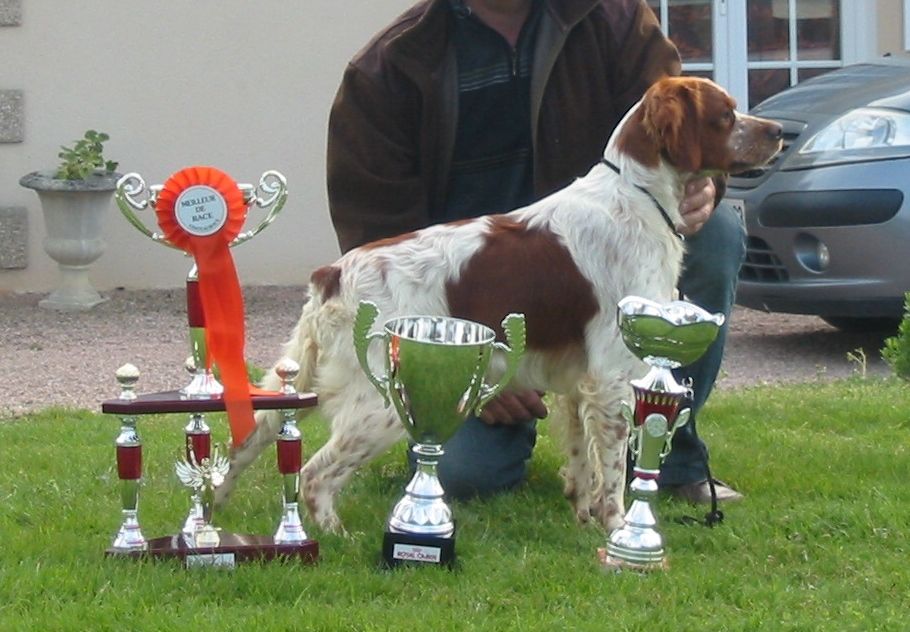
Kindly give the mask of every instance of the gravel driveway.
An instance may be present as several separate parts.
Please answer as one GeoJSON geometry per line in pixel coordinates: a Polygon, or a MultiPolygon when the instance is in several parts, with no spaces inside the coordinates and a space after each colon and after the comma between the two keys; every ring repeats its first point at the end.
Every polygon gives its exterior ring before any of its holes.
{"type": "MultiPolygon", "coordinates": [[[[4,369],[4,378],[0,384],[0,418],[54,405],[100,410],[100,402],[116,396],[118,391],[114,376],[115,369],[129,361],[137,366],[141,373],[139,392],[176,389],[188,380],[182,366],[187,353],[185,308],[183,290],[109,291],[110,300],[88,312],[74,313],[50,312],[36,306],[43,295],[0,293],[0,362],[4,369]]],[[[859,370],[858,365],[846,356],[860,348],[865,350],[868,374],[886,375],[887,369],[880,357],[881,335],[841,333],[815,317],[770,314],[737,308],[733,315],[727,351],[718,388],[731,389],[755,384],[806,381],[844,377],[859,370]]],[[[303,297],[302,287],[251,287],[244,290],[247,313],[247,359],[260,366],[268,366],[277,358],[281,345],[295,323],[303,297]]]]}

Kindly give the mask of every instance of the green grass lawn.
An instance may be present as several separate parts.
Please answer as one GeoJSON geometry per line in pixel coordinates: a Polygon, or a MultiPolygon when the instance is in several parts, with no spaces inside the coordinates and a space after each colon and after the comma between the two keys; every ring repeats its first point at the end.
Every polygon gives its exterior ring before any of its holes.
{"type": "MultiPolygon", "coordinates": [[[[104,558],[119,523],[119,490],[112,445],[120,424],[116,417],[55,409],[0,424],[0,630],[297,630],[908,630],[910,575],[910,458],[910,387],[902,381],[854,380],[715,393],[700,421],[700,431],[711,447],[713,471],[747,494],[745,502],[726,508],[726,521],[715,529],[680,523],[680,518],[705,512],[663,497],[658,508],[670,561],[669,571],[647,575],[604,573],[595,559],[607,535],[596,527],[578,525],[561,493],[560,454],[544,421],[528,484],[517,492],[485,501],[453,504],[459,523],[457,569],[411,568],[387,571],[377,569],[383,524],[407,479],[403,448],[397,448],[359,473],[340,499],[340,511],[352,537],[325,535],[308,523],[309,534],[320,541],[321,562],[314,566],[285,563],[243,565],[234,570],[184,569],[175,561],[147,562],[104,558]]],[[[139,514],[146,538],[178,532],[189,502],[172,469],[182,450],[182,416],[140,418],[139,430],[145,444],[145,480],[139,514]]],[[[279,518],[279,482],[272,450],[256,463],[216,522],[228,531],[272,534],[279,518]]],[[[323,423],[314,417],[302,423],[308,454],[327,436],[323,423]]],[[[215,417],[216,440],[226,437],[225,423],[215,417]]]]}

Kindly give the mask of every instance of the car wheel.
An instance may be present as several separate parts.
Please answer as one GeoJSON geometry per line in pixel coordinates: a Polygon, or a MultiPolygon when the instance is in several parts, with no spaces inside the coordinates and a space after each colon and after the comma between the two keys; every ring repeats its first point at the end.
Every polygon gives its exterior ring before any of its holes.
{"type": "Polygon", "coordinates": [[[830,316],[820,316],[824,321],[836,328],[842,331],[852,333],[895,333],[901,321],[899,318],[883,317],[852,317],[830,316]]]}

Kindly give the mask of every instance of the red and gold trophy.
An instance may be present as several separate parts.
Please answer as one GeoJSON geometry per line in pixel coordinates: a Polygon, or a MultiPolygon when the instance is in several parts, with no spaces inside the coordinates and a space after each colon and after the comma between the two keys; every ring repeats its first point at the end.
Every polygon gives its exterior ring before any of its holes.
{"type": "MultiPolygon", "coordinates": [[[[123,483],[123,527],[107,553],[180,557],[190,564],[230,564],[247,559],[294,556],[310,562],[318,557],[318,543],[307,538],[298,520],[279,533],[291,532],[289,537],[256,536],[221,533],[211,523],[213,493],[226,472],[227,460],[212,449],[211,431],[203,416],[208,412],[227,412],[232,445],[241,445],[255,428],[254,409],[285,410],[285,426],[279,436],[279,467],[286,489],[294,466],[299,473],[301,444],[299,431],[287,421],[296,410],[317,405],[314,393],[296,393],[287,378],[280,392],[263,391],[249,384],[244,353],[245,331],[243,297],[230,249],[254,237],[273,221],[287,200],[286,179],[275,170],[264,173],[257,187],[237,183],[225,173],[212,167],[196,166],[177,171],[164,184],[148,187],[138,173],[125,174],[118,183],[115,197],[120,209],[132,225],[151,240],[185,252],[195,260],[186,282],[188,320],[191,355],[186,365],[193,375],[189,383],[181,389],[137,396],[131,389],[139,375],[137,370],[117,372],[122,392],[120,398],[103,402],[102,411],[121,416],[123,428],[117,440],[118,469],[123,483]],[[137,514],[138,490],[128,483],[141,477],[141,448],[135,428],[138,414],[187,413],[190,421],[184,428],[185,460],[176,463],[177,476],[191,491],[191,507],[179,534],[146,541],[141,536],[137,514]],[[242,232],[249,211],[254,205],[267,211],[255,229],[242,232]],[[152,232],[135,214],[153,208],[161,232],[152,232]],[[221,382],[214,376],[213,365],[219,367],[221,382]],[[291,445],[299,452],[289,461],[291,445]],[[285,435],[296,433],[290,443],[285,435]]],[[[295,520],[296,503],[291,511],[285,490],[282,523],[295,520]]],[[[296,376],[297,368],[289,366],[283,374],[296,376]]]]}

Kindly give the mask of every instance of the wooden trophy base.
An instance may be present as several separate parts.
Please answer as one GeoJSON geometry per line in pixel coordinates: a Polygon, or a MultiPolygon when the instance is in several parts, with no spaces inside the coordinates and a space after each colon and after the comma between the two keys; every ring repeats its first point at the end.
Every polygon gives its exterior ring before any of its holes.
{"type": "Polygon", "coordinates": [[[181,534],[161,537],[149,540],[147,550],[133,550],[127,551],[111,548],[106,549],[106,556],[140,559],[145,558],[174,558],[181,559],[186,567],[203,566],[233,567],[240,563],[255,561],[269,561],[279,559],[295,559],[303,563],[314,563],[318,561],[319,545],[315,540],[308,540],[295,544],[276,544],[271,536],[224,533],[220,533],[220,542],[217,546],[192,548],[187,546],[181,534]]]}
{"type": "Polygon", "coordinates": [[[402,565],[431,565],[452,568],[455,562],[455,537],[444,538],[436,536],[417,535],[386,531],[384,535],[382,551],[383,564],[387,567],[392,568],[402,565]]]}
{"type": "MultiPolygon", "coordinates": [[[[208,399],[188,399],[178,391],[164,391],[152,393],[142,394],[132,400],[112,399],[102,402],[102,412],[108,414],[130,415],[186,413],[223,412],[227,410],[223,398],[219,396],[208,399]]],[[[274,393],[276,394],[251,395],[253,410],[277,410],[310,408],[317,406],[317,396],[313,393],[300,393],[288,394],[274,393]]]]}

